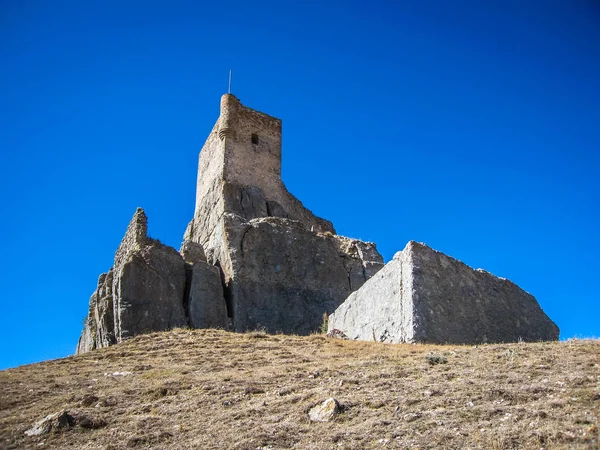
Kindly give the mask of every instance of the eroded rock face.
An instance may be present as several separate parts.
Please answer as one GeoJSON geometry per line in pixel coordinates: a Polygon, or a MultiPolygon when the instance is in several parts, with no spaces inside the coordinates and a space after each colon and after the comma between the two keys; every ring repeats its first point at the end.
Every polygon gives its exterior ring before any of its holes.
{"type": "Polygon", "coordinates": [[[323,321],[323,312],[332,313],[351,291],[356,289],[366,281],[371,270],[378,264],[383,265],[378,254],[359,252],[355,247],[368,244],[326,233],[315,233],[307,230],[301,222],[277,217],[255,219],[245,222],[237,216],[226,216],[226,227],[233,274],[227,284],[234,329],[240,331],[262,328],[270,332],[279,332],[299,334],[308,334],[317,330],[323,321]],[[379,261],[364,261],[361,255],[379,259],[379,261]]]}
{"type": "Polygon", "coordinates": [[[223,291],[220,272],[218,268],[202,261],[198,261],[191,266],[189,276],[188,313],[190,326],[194,328],[215,328],[228,329],[228,320],[227,309],[223,291]]]}
{"type": "Polygon", "coordinates": [[[84,327],[77,348],[77,353],[81,353],[98,348],[106,347],[115,343],[113,305],[112,289],[113,275],[112,267],[109,272],[100,275],[96,291],[91,295],[88,314],[85,320],[84,327]]]}
{"type": "Polygon", "coordinates": [[[373,244],[336,236],[332,223],[316,216],[287,190],[281,179],[281,120],[245,107],[233,95],[224,95],[221,102],[221,115],[200,153],[195,214],[186,231],[184,239],[203,245],[208,262],[219,267],[221,271],[229,319],[235,331],[263,328],[272,332],[307,334],[319,328],[325,312],[330,313],[352,292],[383,266],[383,260],[373,244]]]}
{"type": "Polygon", "coordinates": [[[143,210],[138,208],[115,255],[114,265],[109,272],[100,276],[97,289],[91,297],[88,315],[77,348],[77,354],[110,345],[144,332],[166,330],[187,325],[183,302],[186,279],[186,266],[180,254],[174,249],[147,237],[147,219],[143,210]]]}
{"type": "Polygon", "coordinates": [[[466,344],[502,342],[557,340],[559,333],[558,328],[542,310],[534,297],[508,280],[500,278],[480,269],[475,270],[457,260],[432,249],[425,245],[411,241],[402,252],[398,252],[388,264],[358,290],[349,295],[346,301],[329,317],[328,330],[339,329],[353,339],[392,342],[420,342],[466,344]]]}
{"type": "Polygon", "coordinates": [[[166,330],[187,325],[183,305],[186,276],[185,263],[177,251],[154,240],[148,240],[144,246],[128,255],[122,266],[115,268],[115,280],[113,284],[113,302],[115,310],[115,333],[117,342],[130,337],[143,333],[166,330]]]}

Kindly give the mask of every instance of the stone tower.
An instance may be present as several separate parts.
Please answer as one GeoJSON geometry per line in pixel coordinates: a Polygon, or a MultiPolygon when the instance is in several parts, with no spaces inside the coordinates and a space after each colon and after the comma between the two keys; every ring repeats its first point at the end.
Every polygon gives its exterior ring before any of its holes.
{"type": "Polygon", "coordinates": [[[287,190],[281,179],[281,120],[246,107],[234,95],[226,94],[221,97],[220,115],[200,153],[194,217],[185,233],[184,242],[192,241],[203,246],[208,262],[221,268],[230,321],[234,330],[263,327],[273,331],[307,333],[319,326],[323,312],[330,312],[382,266],[383,260],[372,244],[337,236],[331,223],[315,216],[287,190]]]}
{"type": "Polygon", "coordinates": [[[317,232],[335,232],[331,223],[315,216],[303,206],[301,202],[288,192],[281,179],[281,120],[246,107],[233,94],[224,94],[221,99],[220,116],[201,150],[199,159],[194,218],[190,223],[184,237],[204,245],[219,231],[214,228],[225,211],[237,214],[248,220],[263,217],[282,217],[300,221],[308,228],[317,232]]]}

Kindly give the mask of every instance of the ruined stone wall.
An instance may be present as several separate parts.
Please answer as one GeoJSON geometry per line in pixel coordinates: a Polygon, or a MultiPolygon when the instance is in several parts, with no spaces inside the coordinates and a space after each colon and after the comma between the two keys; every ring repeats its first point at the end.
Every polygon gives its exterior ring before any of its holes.
{"type": "Polygon", "coordinates": [[[398,252],[393,259],[356,291],[351,294],[329,319],[329,330],[338,329],[353,339],[383,341],[392,343],[413,342],[468,344],[503,342],[557,340],[559,330],[543,311],[534,297],[506,279],[500,278],[480,269],[476,270],[457,260],[432,249],[424,244],[411,241],[402,252],[398,252]]]}
{"type": "Polygon", "coordinates": [[[282,125],[280,120],[267,115],[242,106],[236,98],[228,94],[226,98],[229,103],[235,103],[236,121],[229,120],[228,126],[231,124],[235,131],[225,138],[226,142],[224,178],[227,182],[245,186],[255,186],[259,188],[266,194],[271,195],[281,189],[281,133],[282,125]],[[255,138],[254,144],[252,138],[253,134],[255,138]]]}
{"type": "Polygon", "coordinates": [[[415,340],[420,341],[462,343],[480,343],[553,340],[558,339],[558,329],[543,311],[534,297],[509,280],[494,275],[482,269],[473,269],[460,261],[419,243],[413,243],[409,246],[413,276],[412,300],[415,306],[415,319],[416,325],[415,340]]]}
{"type": "Polygon", "coordinates": [[[165,330],[188,325],[184,309],[184,300],[186,280],[186,264],[180,254],[174,249],[162,244],[158,241],[147,237],[147,217],[142,209],[138,208],[130,222],[124,237],[115,255],[113,268],[107,273],[100,276],[97,288],[90,300],[90,305],[82,334],[77,347],[77,354],[114,344],[138,334],[153,331],[165,330]]]}
{"type": "Polygon", "coordinates": [[[281,179],[281,120],[243,106],[234,95],[226,94],[221,99],[220,116],[200,153],[196,194],[196,205],[194,219],[186,233],[186,239],[192,239],[203,245],[210,251],[218,223],[224,212],[237,214],[248,220],[255,218],[273,216],[290,218],[301,221],[309,230],[334,232],[333,226],[327,221],[314,216],[301,202],[288,192],[281,179]]]}
{"type": "Polygon", "coordinates": [[[147,243],[147,217],[145,213],[141,208],[137,208],[137,209],[128,226],[124,237],[115,254],[114,263],[115,268],[122,266],[128,254],[133,251],[138,250],[147,243]]]}
{"type": "MultiPolygon", "coordinates": [[[[331,223],[315,216],[296,198],[288,191],[281,179],[282,129],[281,120],[243,106],[234,96],[228,96],[228,103],[235,103],[236,107],[229,110],[235,111],[236,120],[228,119],[236,131],[228,138],[225,155],[224,178],[227,182],[245,187],[252,186],[261,190],[265,201],[267,214],[263,216],[276,216],[289,218],[300,221],[310,230],[321,232],[335,232],[331,223]],[[253,143],[253,134],[255,138],[253,143]]],[[[250,218],[262,217],[258,215],[250,218]]]]}

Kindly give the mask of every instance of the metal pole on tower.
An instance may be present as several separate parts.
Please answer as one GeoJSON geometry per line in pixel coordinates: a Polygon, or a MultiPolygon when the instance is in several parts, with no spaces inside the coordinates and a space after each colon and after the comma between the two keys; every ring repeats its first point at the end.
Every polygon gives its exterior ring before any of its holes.
{"type": "Polygon", "coordinates": [[[228,90],[228,94],[232,93],[231,92],[231,85],[232,75],[232,71],[230,68],[229,75],[229,79],[228,90]]]}

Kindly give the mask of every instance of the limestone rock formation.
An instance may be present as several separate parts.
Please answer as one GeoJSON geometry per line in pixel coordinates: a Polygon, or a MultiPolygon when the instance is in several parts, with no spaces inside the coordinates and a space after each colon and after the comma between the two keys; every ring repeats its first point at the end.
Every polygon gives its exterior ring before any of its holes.
{"type": "Polygon", "coordinates": [[[237,331],[261,328],[267,331],[306,334],[319,329],[324,313],[331,313],[344,299],[383,266],[383,261],[374,244],[337,236],[331,223],[315,216],[287,191],[281,179],[281,120],[243,106],[232,94],[222,97],[220,116],[200,153],[195,214],[187,229],[179,252],[147,237],[146,215],[138,209],[115,256],[114,268],[100,277],[97,289],[90,300],[89,312],[77,349],[78,353],[109,345],[143,332],[158,331],[180,326],[225,328],[237,331]]]}
{"type": "Polygon", "coordinates": [[[315,216],[288,192],[281,179],[281,120],[243,106],[232,94],[222,96],[220,116],[200,153],[195,214],[186,231],[184,240],[199,243],[204,249],[208,262],[221,269],[229,321],[234,331],[262,328],[268,331],[307,334],[318,329],[324,312],[331,313],[351,292],[359,287],[383,265],[383,260],[373,244],[337,236],[331,223],[315,216]]]}
{"type": "Polygon", "coordinates": [[[116,253],[113,268],[106,274],[100,276],[97,289],[91,297],[89,311],[77,349],[77,353],[83,352],[113,344],[140,333],[164,330],[187,325],[183,302],[186,277],[186,268],[182,257],[177,251],[147,236],[147,219],[143,210],[139,207],[129,225],[125,236],[116,253]]]}
{"type": "Polygon", "coordinates": [[[147,236],[147,219],[142,209],[137,210],[115,255],[114,266],[99,278],[97,289],[90,299],[89,310],[77,349],[78,353],[113,344],[138,334],[184,326],[225,328],[235,331],[262,329],[269,332],[308,334],[321,328],[324,313],[330,314],[329,329],[352,338],[393,342],[444,342],[461,343],[557,339],[558,330],[542,311],[534,298],[512,283],[482,271],[474,271],[463,264],[423,245],[412,242],[385,267],[374,244],[336,235],[332,223],[314,215],[287,190],[281,178],[281,120],[243,106],[232,94],[222,96],[219,117],[200,153],[194,215],[184,234],[184,240],[179,252],[147,236]]]}
{"type": "Polygon", "coordinates": [[[308,334],[318,329],[324,312],[332,313],[349,293],[363,284],[378,265],[382,266],[381,260],[371,261],[365,258],[380,258],[378,254],[369,254],[373,249],[372,245],[326,233],[313,233],[299,221],[277,217],[256,218],[246,222],[236,216],[226,215],[227,244],[231,250],[231,265],[233,275],[227,284],[233,328],[240,331],[259,328],[272,332],[284,332],[298,334],[308,334]],[[361,254],[356,248],[366,249],[361,254]]]}
{"type": "Polygon", "coordinates": [[[480,269],[474,270],[461,262],[422,244],[412,241],[379,272],[346,300],[329,318],[328,324],[329,330],[338,329],[353,339],[385,341],[394,343],[413,342],[468,344],[502,342],[557,340],[559,332],[558,327],[545,315],[534,297],[508,280],[500,278],[480,269]]]}
{"type": "Polygon", "coordinates": [[[189,319],[189,325],[194,328],[221,328],[226,329],[228,325],[227,311],[219,269],[205,262],[199,261],[191,265],[189,276],[189,291],[187,295],[187,307],[189,319]]]}

